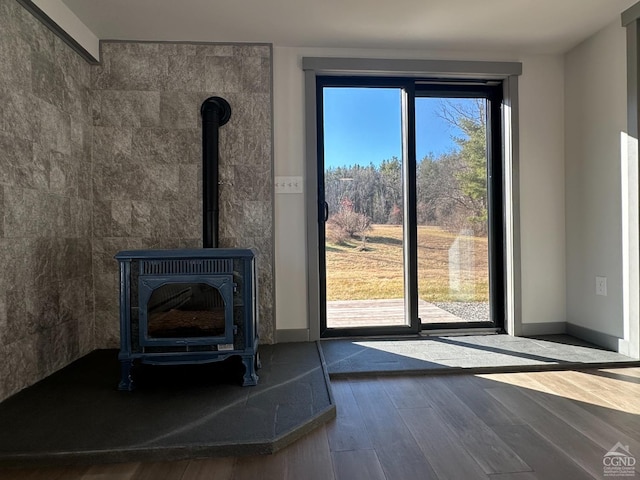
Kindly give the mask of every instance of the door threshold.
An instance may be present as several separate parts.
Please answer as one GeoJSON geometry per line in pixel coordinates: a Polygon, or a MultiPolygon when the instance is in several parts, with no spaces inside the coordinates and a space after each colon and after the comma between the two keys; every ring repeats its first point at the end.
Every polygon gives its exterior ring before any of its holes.
{"type": "Polygon", "coordinates": [[[440,336],[458,336],[481,335],[489,335],[506,334],[501,328],[471,328],[459,329],[461,328],[449,329],[425,330],[418,333],[404,334],[354,335],[350,335],[326,337],[321,337],[318,341],[345,340],[363,341],[370,340],[388,340],[393,341],[410,340],[414,340],[421,337],[440,336]]]}
{"type": "Polygon", "coordinates": [[[452,329],[438,329],[422,330],[418,335],[426,337],[433,336],[458,336],[481,335],[488,335],[503,334],[502,329],[494,327],[488,328],[468,328],[458,329],[460,328],[452,329]]]}
{"type": "Polygon", "coordinates": [[[330,336],[321,337],[318,341],[345,340],[358,340],[362,341],[367,340],[414,340],[420,337],[420,334],[412,333],[408,333],[406,334],[357,334],[330,336]]]}

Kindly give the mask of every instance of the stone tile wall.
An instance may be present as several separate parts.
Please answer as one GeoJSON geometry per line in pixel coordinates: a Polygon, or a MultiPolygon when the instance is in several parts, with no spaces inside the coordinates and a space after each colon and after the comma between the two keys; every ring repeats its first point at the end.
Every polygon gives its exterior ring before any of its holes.
{"type": "Polygon", "coordinates": [[[113,255],[122,249],[202,247],[201,119],[199,106],[209,96],[221,96],[231,104],[231,120],[220,131],[220,247],[253,247],[258,253],[260,299],[261,343],[272,343],[274,338],[273,251],[273,197],[271,48],[267,45],[234,45],[103,42],[101,65],[92,67],[93,111],[93,235],[93,253],[95,281],[97,344],[102,347],[118,346],[118,274],[113,255]]]}
{"type": "Polygon", "coordinates": [[[92,121],[89,65],[14,0],[0,0],[0,266],[0,400],[67,364],[95,348],[91,249],[92,225],[91,187],[92,167],[91,161],[92,121]]]}
{"type": "Polygon", "coordinates": [[[114,254],[121,249],[201,247],[201,134],[199,108],[203,100],[212,95],[224,97],[232,106],[232,118],[220,131],[221,188],[220,247],[252,247],[258,251],[260,295],[261,343],[274,342],[273,247],[273,198],[271,48],[265,45],[218,45],[114,42],[103,44],[103,64],[92,67],[14,0],[0,0],[0,265],[0,401],[94,349],[118,346],[118,275],[114,254]]]}

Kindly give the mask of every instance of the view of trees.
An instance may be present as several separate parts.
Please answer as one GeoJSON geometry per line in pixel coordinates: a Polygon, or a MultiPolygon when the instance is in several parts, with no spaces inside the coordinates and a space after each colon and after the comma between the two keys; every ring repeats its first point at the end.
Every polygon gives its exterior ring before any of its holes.
{"type": "MultiPolygon", "coordinates": [[[[418,161],[416,174],[417,188],[417,215],[419,225],[437,225],[455,231],[463,228],[472,229],[476,235],[486,235],[487,213],[486,136],[486,102],[482,99],[474,99],[464,103],[444,101],[439,116],[464,134],[452,139],[456,147],[449,152],[438,156],[428,155],[418,161]]],[[[325,173],[325,199],[333,210],[328,222],[333,237],[329,239],[338,243],[351,236],[361,236],[364,245],[366,233],[371,224],[402,224],[403,206],[401,161],[394,157],[383,161],[378,165],[372,163],[368,166],[356,165],[328,169],[325,173]]]]}
{"type": "Polygon", "coordinates": [[[338,211],[331,216],[328,222],[331,228],[329,230],[329,239],[334,243],[341,243],[348,239],[357,235],[360,236],[362,242],[361,247],[362,250],[366,249],[367,233],[372,229],[371,224],[373,219],[365,214],[356,212],[352,202],[346,197],[344,197],[339,207],[338,211]]]}

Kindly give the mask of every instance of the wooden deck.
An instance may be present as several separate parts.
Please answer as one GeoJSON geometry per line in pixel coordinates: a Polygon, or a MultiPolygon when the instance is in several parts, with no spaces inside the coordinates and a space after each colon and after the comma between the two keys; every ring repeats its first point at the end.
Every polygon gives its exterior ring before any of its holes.
{"type": "MultiPolygon", "coordinates": [[[[403,299],[384,299],[380,300],[352,300],[327,302],[327,327],[332,328],[358,327],[371,326],[397,326],[405,324],[403,299]]],[[[419,300],[418,308],[420,317],[423,323],[455,323],[467,321],[423,300],[419,300]]]]}

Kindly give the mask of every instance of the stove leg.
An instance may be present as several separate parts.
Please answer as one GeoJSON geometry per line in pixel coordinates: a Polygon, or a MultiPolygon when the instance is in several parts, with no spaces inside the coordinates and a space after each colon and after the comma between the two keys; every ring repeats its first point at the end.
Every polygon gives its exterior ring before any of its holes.
{"type": "Polygon", "coordinates": [[[242,356],[242,361],[244,365],[245,369],[242,386],[253,386],[257,385],[258,377],[255,372],[255,355],[248,355],[246,356],[242,356]]]}
{"type": "Polygon", "coordinates": [[[120,382],[118,386],[118,390],[123,391],[130,391],[134,390],[134,383],[132,375],[133,360],[121,360],[121,377],[120,382]]]}

